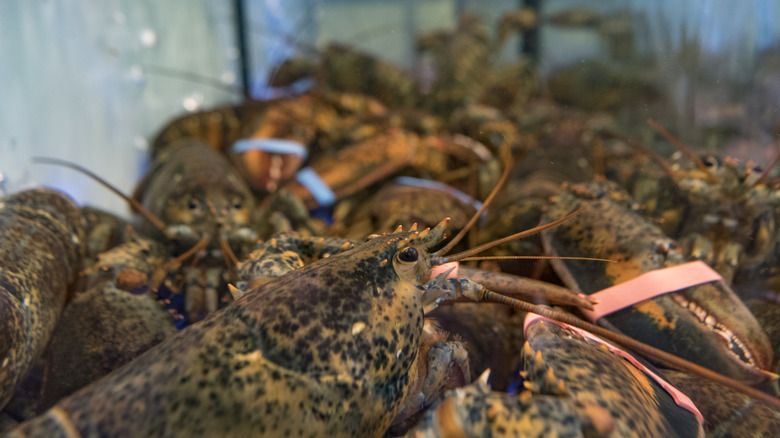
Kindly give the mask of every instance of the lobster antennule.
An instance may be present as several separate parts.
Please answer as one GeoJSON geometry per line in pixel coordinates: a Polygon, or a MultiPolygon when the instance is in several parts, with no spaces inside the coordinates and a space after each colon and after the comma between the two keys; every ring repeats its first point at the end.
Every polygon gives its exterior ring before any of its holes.
{"type": "Polygon", "coordinates": [[[229,243],[227,239],[222,236],[219,240],[219,245],[228,268],[239,265],[239,261],[237,257],[230,247],[229,243]]]}
{"type": "Polygon", "coordinates": [[[580,208],[562,218],[549,223],[545,224],[502,238],[484,244],[476,247],[448,257],[441,257],[441,253],[436,253],[432,254],[432,264],[440,264],[457,261],[473,256],[486,250],[506,242],[528,236],[558,225],[568,220],[578,214],[582,210],[580,208]]]}
{"type": "Polygon", "coordinates": [[[103,186],[127,202],[156,227],[162,231],[167,236],[165,223],[145,207],[139,202],[123,193],[117,188],[106,180],[87,169],[77,164],[65,160],[43,157],[33,157],[32,160],[35,163],[47,164],[61,166],[72,169],[87,176],[103,186]]]}

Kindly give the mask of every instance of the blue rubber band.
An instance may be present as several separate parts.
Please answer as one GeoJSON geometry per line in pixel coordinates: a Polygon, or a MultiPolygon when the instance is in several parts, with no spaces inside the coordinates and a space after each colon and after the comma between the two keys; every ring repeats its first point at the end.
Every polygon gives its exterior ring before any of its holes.
{"type": "Polygon", "coordinates": [[[433,189],[447,193],[451,195],[460,201],[475,208],[478,212],[482,207],[482,202],[474,199],[470,196],[446,184],[436,181],[403,176],[395,179],[395,184],[433,189]]]}
{"type": "Polygon", "coordinates": [[[332,190],[320,177],[314,170],[307,166],[299,171],[296,176],[297,181],[305,187],[313,196],[320,206],[329,206],[334,204],[336,200],[336,195],[332,190]]]}
{"type": "Polygon", "coordinates": [[[259,150],[273,153],[286,154],[294,154],[306,160],[307,155],[307,150],[303,145],[296,141],[284,139],[272,138],[252,138],[248,139],[242,139],[235,142],[232,147],[232,153],[242,153],[251,150],[259,150]]]}

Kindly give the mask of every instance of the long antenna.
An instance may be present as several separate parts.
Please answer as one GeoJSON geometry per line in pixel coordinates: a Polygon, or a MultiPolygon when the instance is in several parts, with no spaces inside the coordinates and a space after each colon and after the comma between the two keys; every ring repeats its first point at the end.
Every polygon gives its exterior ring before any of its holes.
{"type": "Polygon", "coordinates": [[[433,256],[432,263],[437,264],[445,263],[462,260],[469,257],[506,242],[528,236],[558,225],[568,220],[578,214],[582,208],[577,210],[560,219],[502,238],[495,240],[465,251],[456,254],[449,257],[445,257],[437,258],[438,253],[434,253],[433,256]]]}
{"type": "Polygon", "coordinates": [[[219,80],[214,78],[186,71],[179,70],[163,66],[143,63],[141,67],[148,73],[165,77],[173,78],[205,86],[238,96],[244,97],[245,93],[241,89],[241,87],[226,84],[219,80]]]}
{"type": "Polygon", "coordinates": [[[441,257],[450,251],[466,234],[473,226],[486,210],[503,187],[508,179],[510,171],[512,167],[512,159],[509,145],[505,143],[505,145],[502,149],[504,156],[504,170],[500,179],[480,208],[471,218],[467,224],[461,229],[459,233],[448,242],[445,246],[435,253],[435,256],[441,257]]]}
{"type": "Polygon", "coordinates": [[[91,171],[79,165],[63,160],[53,158],[39,157],[33,157],[32,160],[34,163],[38,163],[54,165],[66,167],[77,171],[85,175],[94,180],[127,202],[167,236],[166,227],[165,223],[145,207],[139,202],[123,193],[117,188],[110,183],[91,171]]]}

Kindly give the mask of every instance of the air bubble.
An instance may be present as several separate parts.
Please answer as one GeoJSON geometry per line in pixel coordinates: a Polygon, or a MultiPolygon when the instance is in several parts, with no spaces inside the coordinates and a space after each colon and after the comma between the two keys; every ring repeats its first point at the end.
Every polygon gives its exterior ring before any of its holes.
{"type": "Polygon", "coordinates": [[[147,28],[142,30],[139,35],[139,38],[142,45],[146,47],[153,47],[156,43],[157,37],[156,32],[152,30],[147,28]]]}
{"type": "Polygon", "coordinates": [[[198,110],[203,104],[205,99],[203,95],[198,93],[194,93],[183,100],[182,104],[185,109],[190,112],[194,112],[198,110]]]}

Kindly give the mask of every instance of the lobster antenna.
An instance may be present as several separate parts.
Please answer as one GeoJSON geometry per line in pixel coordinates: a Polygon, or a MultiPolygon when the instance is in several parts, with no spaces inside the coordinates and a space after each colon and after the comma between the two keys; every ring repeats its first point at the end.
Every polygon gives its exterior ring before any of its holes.
{"type": "Polygon", "coordinates": [[[476,257],[467,257],[459,260],[462,261],[472,261],[495,260],[548,260],[552,259],[561,260],[575,260],[588,261],[611,262],[617,262],[611,259],[584,257],[551,256],[478,256],[476,257]]]}
{"type": "Polygon", "coordinates": [[[440,257],[438,253],[432,254],[432,264],[439,264],[457,261],[467,258],[503,243],[528,236],[561,224],[578,214],[582,210],[582,206],[580,208],[562,218],[549,223],[545,224],[502,238],[484,244],[449,257],[440,257]]]}
{"type": "MultiPolygon", "coordinates": [[[[600,326],[586,322],[572,315],[552,309],[546,306],[532,304],[496,293],[484,288],[478,294],[479,301],[487,301],[507,305],[585,330],[610,341],[618,343],[640,354],[650,357],[666,366],[705,378],[716,382],[754,398],[759,399],[780,409],[780,399],[772,396],[733,379],[681,358],[624,335],[606,329],[600,326]]],[[[762,372],[765,376],[769,374],[762,372]]]]}
{"type": "Polygon", "coordinates": [[[113,185],[89,170],[77,164],[64,160],[54,158],[40,157],[32,157],[32,162],[37,163],[55,165],[72,169],[83,174],[97,182],[127,202],[143,216],[150,221],[153,225],[159,229],[167,236],[166,227],[165,223],[145,207],[141,203],[125,194],[113,185]]]}
{"type": "Polygon", "coordinates": [[[466,234],[470,230],[492,202],[499,192],[505,185],[512,167],[512,158],[509,146],[505,141],[504,146],[501,150],[503,152],[504,170],[500,179],[480,208],[471,218],[455,237],[454,237],[442,248],[432,255],[437,257],[441,257],[450,251],[466,234]]]}
{"type": "Polygon", "coordinates": [[[196,84],[205,86],[243,98],[247,97],[241,92],[241,87],[228,85],[217,79],[188,71],[179,70],[163,66],[148,64],[142,64],[142,66],[149,74],[177,79],[196,84]]]}
{"type": "Polygon", "coordinates": [[[674,145],[679,150],[695,163],[699,169],[706,173],[710,182],[717,183],[719,180],[701,160],[687,147],[684,144],[651,118],[648,118],[647,123],[674,145]]]}

